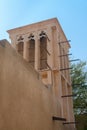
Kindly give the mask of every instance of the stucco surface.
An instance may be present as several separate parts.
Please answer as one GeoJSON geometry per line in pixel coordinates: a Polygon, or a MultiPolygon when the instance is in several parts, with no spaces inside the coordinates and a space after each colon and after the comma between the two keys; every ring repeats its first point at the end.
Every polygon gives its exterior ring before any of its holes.
{"type": "Polygon", "coordinates": [[[60,105],[53,92],[54,91],[52,87],[50,86],[46,87],[45,84],[44,86],[40,79],[38,79],[38,73],[25,61],[11,46],[6,40],[2,40],[4,41],[0,41],[0,130],[59,130],[63,130],[63,126],[61,121],[56,122],[52,120],[52,116],[56,115],[57,117],[56,113],[59,113],[58,117],[59,115],[60,117],[60,105]]]}

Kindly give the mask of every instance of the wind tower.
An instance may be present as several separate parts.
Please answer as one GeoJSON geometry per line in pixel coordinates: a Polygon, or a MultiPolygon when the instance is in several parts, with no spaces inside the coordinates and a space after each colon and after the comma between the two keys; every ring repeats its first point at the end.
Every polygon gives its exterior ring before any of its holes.
{"type": "Polygon", "coordinates": [[[53,91],[54,98],[54,102],[57,102],[53,105],[55,106],[55,111],[54,115],[57,117],[66,118],[67,121],[70,122],[74,122],[73,106],[72,97],[72,91],[70,75],[69,59],[68,57],[70,45],[57,19],[56,18],[52,18],[54,19],[51,19],[33,24],[9,30],[8,31],[11,41],[12,46],[16,49],[19,54],[30,64],[31,64],[34,69],[38,72],[39,76],[39,80],[41,80],[46,87],[51,88],[51,91],[53,91]],[[57,110],[57,105],[58,101],[60,105],[60,110],[61,111],[57,110]]]}

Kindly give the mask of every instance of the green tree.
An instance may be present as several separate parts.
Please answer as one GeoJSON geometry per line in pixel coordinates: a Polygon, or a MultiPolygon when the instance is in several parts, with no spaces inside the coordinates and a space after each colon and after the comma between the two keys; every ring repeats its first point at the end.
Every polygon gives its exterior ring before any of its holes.
{"type": "Polygon", "coordinates": [[[87,73],[86,66],[86,62],[83,62],[81,61],[76,64],[73,64],[71,65],[73,69],[71,71],[71,77],[72,81],[73,93],[75,95],[73,99],[74,101],[74,111],[75,115],[87,113],[87,73]]]}

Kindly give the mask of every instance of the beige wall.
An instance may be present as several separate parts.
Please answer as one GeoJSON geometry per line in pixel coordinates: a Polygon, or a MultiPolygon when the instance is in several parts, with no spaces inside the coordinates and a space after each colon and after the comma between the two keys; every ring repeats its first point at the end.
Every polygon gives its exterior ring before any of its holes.
{"type": "MultiPolygon", "coordinates": [[[[10,39],[11,37],[11,43],[12,45],[21,55],[22,53],[23,58],[28,62],[33,60],[32,56],[33,58],[34,56],[34,63],[32,64],[34,68],[38,73],[40,82],[42,81],[45,87],[47,87],[47,90],[50,90],[51,98],[52,98],[50,102],[51,102],[53,108],[52,109],[51,113],[53,112],[54,115],[57,116],[64,118],[66,118],[68,122],[74,122],[73,106],[72,97],[68,97],[68,95],[72,95],[72,91],[70,75],[70,70],[65,68],[69,68],[69,62],[68,53],[70,46],[68,42],[62,43],[60,42],[67,41],[68,41],[57,19],[55,18],[53,19],[52,19],[40,22],[25,26],[16,28],[17,29],[12,29],[7,31],[9,34],[10,39]],[[44,52],[43,46],[41,49],[41,47],[42,44],[40,40],[42,31],[43,33],[44,31],[46,40],[47,47],[44,49],[46,49],[44,52]],[[31,33],[35,42],[35,47],[31,49],[29,48],[31,36],[31,33]],[[21,45],[22,42],[24,44],[20,48],[22,48],[22,51],[21,53],[17,50],[20,50],[18,46],[21,45]],[[45,58],[46,62],[47,62],[48,66],[45,65],[43,61],[40,60],[45,58]],[[40,63],[45,66],[40,69],[41,68],[40,63]],[[67,69],[65,70],[60,70],[62,69],[67,69]],[[47,60],[46,57],[45,57],[47,54],[47,60]],[[63,56],[63,55],[67,55],[68,56],[63,56]],[[67,97],[62,97],[62,96],[66,96],[67,97]],[[48,50],[49,54],[47,52],[48,50]]],[[[67,125],[73,128],[75,126],[70,124],[71,125],[67,125]]],[[[45,40],[44,43],[43,45],[45,45],[45,40]]],[[[46,95],[48,95],[47,99],[49,96],[49,94],[46,95]]],[[[45,91],[44,88],[43,91],[45,91]]]]}
{"type": "MultiPolygon", "coordinates": [[[[60,105],[55,97],[55,96],[53,93],[53,89],[50,85],[48,88],[42,84],[40,80],[38,80],[38,75],[32,68],[29,64],[25,62],[19,54],[12,48],[10,44],[6,43],[6,41],[3,41],[4,44],[5,42],[5,46],[1,46],[0,44],[0,130],[58,130],[58,128],[61,130],[62,130],[63,125],[59,120],[57,123],[52,121],[52,116],[56,114],[58,112],[60,116],[60,105]]],[[[0,43],[1,45],[1,41],[0,43]]]]}
{"type": "Polygon", "coordinates": [[[65,35],[57,19],[52,19],[45,21],[41,22],[11,30],[8,31],[10,35],[11,40],[12,42],[11,46],[6,40],[0,41],[0,97],[0,106],[1,104],[0,111],[0,130],[59,130],[71,130],[69,129],[74,130],[74,125],[68,124],[70,125],[63,125],[63,121],[54,121],[52,120],[52,116],[54,116],[64,118],[69,122],[73,122],[74,120],[73,109],[72,97],[63,98],[62,96],[72,94],[72,90],[70,78],[69,70],[65,71],[60,71],[60,69],[69,67],[69,61],[68,57],[66,58],[60,58],[60,55],[63,55],[68,53],[69,45],[69,43],[59,45],[60,40],[61,41],[65,41],[67,40],[65,35]],[[39,55],[40,37],[41,31],[44,31],[48,37],[47,40],[47,49],[50,54],[51,55],[47,55],[47,62],[50,67],[40,70],[39,71],[38,66],[40,62],[39,60],[40,54],[39,55]],[[29,39],[28,39],[31,33],[34,35],[35,45],[35,65],[32,67],[29,62],[28,54],[29,49],[27,45],[28,45],[29,39]],[[22,42],[24,42],[23,57],[15,50],[18,44],[18,39],[21,35],[22,37],[22,42]],[[15,49],[12,48],[14,47],[15,49]]]}

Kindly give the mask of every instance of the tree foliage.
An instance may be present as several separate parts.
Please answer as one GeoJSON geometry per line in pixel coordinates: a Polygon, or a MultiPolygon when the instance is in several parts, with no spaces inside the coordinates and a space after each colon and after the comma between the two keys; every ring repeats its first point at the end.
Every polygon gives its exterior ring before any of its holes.
{"type": "Polygon", "coordinates": [[[71,71],[71,75],[73,90],[73,94],[77,95],[73,98],[74,102],[74,110],[75,114],[82,114],[87,113],[87,73],[86,66],[86,62],[83,62],[81,61],[76,64],[73,64],[71,65],[73,69],[71,71]]]}

